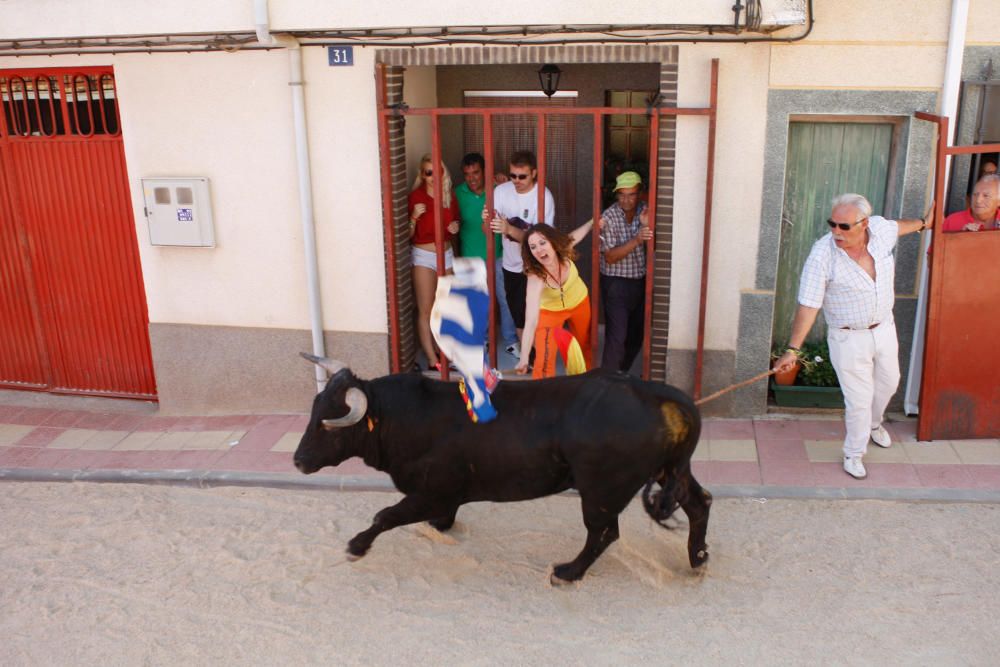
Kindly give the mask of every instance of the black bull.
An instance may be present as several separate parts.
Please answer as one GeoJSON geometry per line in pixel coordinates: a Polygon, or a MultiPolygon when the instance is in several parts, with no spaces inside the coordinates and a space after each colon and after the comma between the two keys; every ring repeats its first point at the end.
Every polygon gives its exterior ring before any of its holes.
{"type": "Polygon", "coordinates": [[[303,355],[334,373],[324,390],[315,397],[309,425],[294,455],[295,466],[306,475],[358,455],[367,465],[388,473],[404,499],[376,513],[372,526],[353,537],[346,548],[351,560],[364,556],[380,533],[402,525],[426,521],[441,531],[452,527],[459,505],[476,501],[510,502],[537,498],[574,488],[579,492],[588,539],[575,560],[554,566],[553,583],[578,580],[619,534],[618,517],[644,484],[643,505],[650,516],[662,524],[679,505],[689,518],[688,558],[692,567],[701,566],[708,558],[705,540],[712,496],[693,477],[689,464],[700,434],[700,415],[689,397],[672,386],[642,381],[624,374],[594,371],[581,375],[523,382],[501,382],[491,399],[499,414],[493,422],[478,425],[470,420],[455,384],[429,379],[417,374],[394,375],[363,382],[339,362],[303,355]]]}

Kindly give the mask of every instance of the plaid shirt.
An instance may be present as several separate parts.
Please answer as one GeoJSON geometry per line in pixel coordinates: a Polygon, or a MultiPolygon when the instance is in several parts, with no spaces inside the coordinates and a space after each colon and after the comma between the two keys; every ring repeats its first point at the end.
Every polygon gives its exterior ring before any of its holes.
{"type": "Polygon", "coordinates": [[[602,216],[606,219],[607,223],[600,233],[600,273],[609,276],[629,278],[644,278],[646,271],[646,243],[642,242],[632,251],[622,259],[612,265],[605,260],[605,253],[628,242],[637,235],[641,224],[639,215],[646,207],[645,202],[640,201],[638,205],[631,224],[627,222],[626,216],[619,204],[615,203],[603,212],[602,216]]]}
{"type": "Polygon", "coordinates": [[[829,327],[860,329],[891,320],[894,297],[894,250],[898,237],[898,223],[878,216],[869,216],[867,250],[874,260],[876,277],[874,281],[846,252],[835,245],[830,232],[815,242],[803,268],[798,297],[799,304],[813,308],[822,308],[829,327]]]}

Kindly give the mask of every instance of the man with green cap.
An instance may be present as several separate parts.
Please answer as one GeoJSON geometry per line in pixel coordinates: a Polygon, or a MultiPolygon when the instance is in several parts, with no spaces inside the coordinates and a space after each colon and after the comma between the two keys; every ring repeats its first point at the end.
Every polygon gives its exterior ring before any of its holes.
{"type": "Polygon", "coordinates": [[[605,333],[601,367],[628,372],[642,347],[644,322],[646,263],[646,242],[653,237],[647,219],[646,202],[641,200],[642,177],[634,171],[625,171],[617,177],[615,187],[616,202],[603,212],[600,236],[600,289],[605,318],[605,333]]]}

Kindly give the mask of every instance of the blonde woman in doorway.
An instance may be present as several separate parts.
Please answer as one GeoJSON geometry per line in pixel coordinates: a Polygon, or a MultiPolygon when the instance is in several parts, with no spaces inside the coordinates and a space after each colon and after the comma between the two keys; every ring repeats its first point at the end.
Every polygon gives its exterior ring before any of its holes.
{"type": "MultiPolygon", "coordinates": [[[[434,190],[432,158],[429,154],[422,157],[413,188],[408,198],[409,222],[409,232],[412,245],[412,276],[418,314],[417,321],[418,338],[430,368],[438,367],[438,355],[430,328],[430,314],[433,306],[437,285],[437,259],[435,241],[434,206],[434,190]]],[[[459,229],[457,205],[453,196],[451,177],[443,162],[440,166],[442,199],[440,227],[444,238],[445,256],[445,274],[452,274],[453,252],[451,246],[451,238],[459,229]]]]}

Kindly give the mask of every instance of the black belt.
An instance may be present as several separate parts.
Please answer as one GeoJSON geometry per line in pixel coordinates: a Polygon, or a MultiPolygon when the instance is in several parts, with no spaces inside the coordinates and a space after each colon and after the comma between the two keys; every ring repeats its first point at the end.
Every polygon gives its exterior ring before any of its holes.
{"type": "Polygon", "coordinates": [[[852,327],[841,327],[842,330],[870,330],[878,327],[880,323],[875,323],[867,327],[856,328],[852,327]]]}

